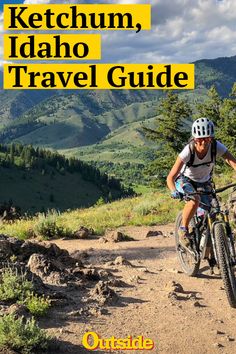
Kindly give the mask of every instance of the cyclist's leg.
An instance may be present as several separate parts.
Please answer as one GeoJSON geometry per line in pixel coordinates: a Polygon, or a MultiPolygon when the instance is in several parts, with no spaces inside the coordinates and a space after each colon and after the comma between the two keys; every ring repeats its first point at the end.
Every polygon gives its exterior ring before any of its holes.
{"type": "MultiPolygon", "coordinates": [[[[200,207],[204,210],[210,210],[211,206],[212,195],[210,194],[201,194],[200,197],[200,207]]],[[[207,181],[209,182],[201,183],[197,183],[196,186],[197,191],[200,188],[201,191],[206,192],[211,192],[212,190],[212,186],[211,181],[207,181]]]]}
{"type": "MultiPolygon", "coordinates": [[[[186,203],[183,210],[182,222],[182,226],[188,229],[189,223],[192,218],[194,215],[199,205],[199,201],[200,199],[198,195],[192,196],[191,200],[186,202],[186,203]]],[[[180,192],[184,194],[192,193],[196,192],[196,190],[191,182],[191,180],[184,176],[180,176],[176,181],[176,189],[180,192]]]]}
{"type": "MultiPolygon", "coordinates": [[[[211,240],[209,237],[205,253],[205,259],[207,259],[212,272],[213,274],[213,268],[216,264],[216,262],[212,248],[211,240]]],[[[201,209],[203,213],[207,210],[210,210],[211,206],[212,195],[210,193],[209,195],[205,194],[201,194],[200,199],[200,209],[201,209]]],[[[209,181],[205,183],[198,183],[196,187],[197,190],[200,190],[199,189],[204,192],[211,192],[212,190],[212,186],[211,181],[209,181]]]]}
{"type": "MultiPolygon", "coordinates": [[[[178,231],[179,240],[181,245],[187,247],[189,247],[190,243],[190,239],[189,224],[191,219],[195,213],[199,204],[199,197],[197,196],[193,196],[193,200],[187,201],[184,207],[182,217],[182,223],[178,231]]],[[[180,192],[184,194],[193,193],[196,191],[190,180],[184,176],[180,176],[176,181],[176,189],[180,192]]]]}
{"type": "Polygon", "coordinates": [[[190,221],[193,217],[199,205],[199,201],[196,197],[196,199],[188,201],[185,205],[183,210],[183,214],[182,225],[187,228],[188,228],[190,221]]]}

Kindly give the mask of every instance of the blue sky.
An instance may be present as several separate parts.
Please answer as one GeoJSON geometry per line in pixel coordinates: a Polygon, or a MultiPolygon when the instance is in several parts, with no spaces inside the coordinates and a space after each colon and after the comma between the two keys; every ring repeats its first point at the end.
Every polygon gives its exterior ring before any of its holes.
{"type": "MultiPolygon", "coordinates": [[[[150,3],[152,7],[152,29],[149,31],[141,31],[137,34],[133,31],[105,31],[101,32],[102,38],[102,61],[110,63],[187,63],[202,59],[211,59],[224,56],[231,56],[236,55],[236,0],[123,0],[110,0],[107,2],[117,4],[128,3],[132,4],[139,3],[150,3]]],[[[78,3],[106,3],[106,0],[6,0],[0,3],[27,3],[32,4],[47,3],[62,3],[67,4],[78,3]]],[[[0,36],[0,66],[3,62],[3,43],[2,36],[0,36]]],[[[0,8],[0,29],[3,28],[3,15],[0,8]]]]}

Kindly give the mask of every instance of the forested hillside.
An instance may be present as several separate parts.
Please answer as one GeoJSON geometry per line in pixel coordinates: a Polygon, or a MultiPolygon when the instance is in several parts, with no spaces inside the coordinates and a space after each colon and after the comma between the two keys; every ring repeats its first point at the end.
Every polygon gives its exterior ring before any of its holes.
{"type": "Polygon", "coordinates": [[[0,173],[1,177],[0,204],[6,203],[19,206],[21,210],[30,212],[45,211],[52,208],[60,210],[71,209],[90,206],[99,201],[99,202],[112,200],[133,194],[132,190],[124,188],[117,179],[110,177],[84,162],[71,158],[67,159],[57,153],[39,148],[34,149],[32,146],[24,146],[20,144],[12,144],[10,145],[0,145],[0,173]]]}

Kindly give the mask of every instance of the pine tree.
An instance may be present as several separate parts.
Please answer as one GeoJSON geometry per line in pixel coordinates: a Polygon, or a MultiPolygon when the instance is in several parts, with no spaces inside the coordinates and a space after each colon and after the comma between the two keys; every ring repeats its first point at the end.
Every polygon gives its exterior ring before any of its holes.
{"type": "Polygon", "coordinates": [[[220,120],[218,125],[217,136],[222,142],[226,145],[230,152],[236,156],[236,84],[234,84],[230,97],[231,98],[225,98],[221,107],[220,112],[220,120]]]}
{"type": "Polygon", "coordinates": [[[199,104],[197,108],[199,113],[198,116],[201,117],[206,117],[213,121],[216,126],[220,125],[220,112],[221,106],[223,102],[216,89],[214,85],[208,90],[207,94],[207,98],[204,102],[199,104]]]}
{"type": "Polygon", "coordinates": [[[213,85],[207,93],[208,97],[204,103],[198,105],[199,112],[199,116],[204,116],[212,120],[216,125],[216,138],[226,145],[229,150],[235,155],[236,153],[236,84],[234,84],[229,98],[221,99],[215,87],[213,85]]]}
{"type": "Polygon", "coordinates": [[[185,129],[186,119],[190,117],[192,113],[191,109],[188,103],[182,99],[179,98],[179,95],[172,92],[168,92],[165,98],[161,101],[158,113],[161,115],[155,121],[156,129],[144,128],[147,137],[156,142],[159,148],[156,155],[156,159],[146,168],[145,173],[150,176],[156,176],[155,185],[163,184],[170,169],[175,161],[177,153],[180,152],[190,136],[189,128],[185,129]]]}
{"type": "Polygon", "coordinates": [[[11,164],[14,164],[15,151],[15,147],[14,144],[10,144],[10,152],[9,150],[10,156],[10,160],[11,164]]]}

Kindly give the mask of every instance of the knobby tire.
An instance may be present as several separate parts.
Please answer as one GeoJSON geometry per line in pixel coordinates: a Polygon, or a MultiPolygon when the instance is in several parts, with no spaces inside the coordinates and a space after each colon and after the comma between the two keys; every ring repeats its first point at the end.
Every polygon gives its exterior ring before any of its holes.
{"type": "Polygon", "coordinates": [[[236,282],[234,270],[234,266],[230,264],[230,253],[226,231],[222,223],[217,223],[214,227],[215,238],[216,248],[218,259],[219,266],[220,268],[223,281],[228,300],[231,307],[236,308],[236,282]]]}

